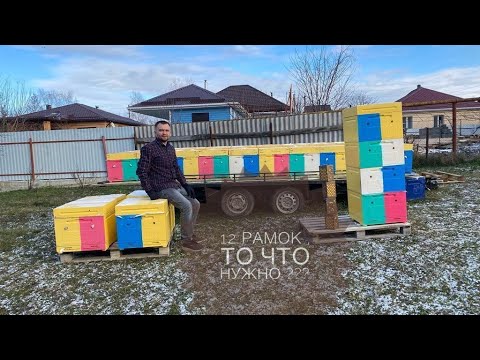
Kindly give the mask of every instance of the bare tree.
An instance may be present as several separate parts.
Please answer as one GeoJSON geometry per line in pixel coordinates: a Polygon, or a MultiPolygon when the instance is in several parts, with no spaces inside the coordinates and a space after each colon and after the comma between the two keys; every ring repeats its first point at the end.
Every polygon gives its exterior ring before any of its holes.
{"type": "Polygon", "coordinates": [[[27,113],[29,108],[28,104],[33,91],[26,87],[25,82],[19,81],[13,82],[9,77],[4,77],[0,79],[0,111],[2,130],[5,131],[9,128],[13,130],[17,129],[18,126],[21,121],[21,115],[27,113]],[[9,118],[7,125],[7,118],[9,118]]]}
{"type": "Polygon", "coordinates": [[[291,57],[290,64],[287,68],[295,82],[298,92],[297,98],[306,99],[305,105],[330,105],[332,109],[336,109],[345,105],[352,94],[350,86],[352,75],[354,71],[354,59],[352,51],[349,46],[341,46],[333,50],[327,49],[324,45],[320,49],[316,50],[307,47],[304,53],[300,53],[296,51],[295,55],[291,57]]]}
{"type": "Polygon", "coordinates": [[[354,91],[351,95],[348,100],[348,105],[351,106],[359,105],[370,104],[374,103],[378,101],[377,99],[366,94],[364,91],[358,90],[359,91],[354,91]]]}
{"type": "Polygon", "coordinates": [[[129,106],[137,104],[142,102],[146,100],[144,99],[143,95],[140,92],[134,91],[132,91],[130,95],[130,104],[129,106]]]}
{"type": "Polygon", "coordinates": [[[294,105],[293,109],[294,113],[302,113],[305,106],[304,99],[302,96],[297,96],[295,93],[293,96],[294,101],[294,105]]]}
{"type": "MultiPolygon", "coordinates": [[[[153,124],[160,119],[150,116],[130,111],[129,112],[128,117],[132,119],[148,125],[153,124]]],[[[130,106],[146,101],[141,93],[136,91],[132,91],[130,95],[130,102],[129,106],[130,106]]]]}
{"type": "Polygon", "coordinates": [[[44,109],[46,105],[50,105],[53,107],[57,107],[74,103],[79,101],[74,96],[72,91],[47,90],[43,89],[37,89],[31,98],[32,108],[33,106],[37,107],[30,112],[40,111],[44,109]]]}
{"type": "Polygon", "coordinates": [[[25,120],[22,117],[22,115],[43,110],[47,104],[52,105],[52,107],[56,107],[72,103],[77,101],[74,97],[72,91],[65,91],[37,89],[28,88],[24,81],[14,81],[7,77],[0,77],[0,114],[2,129],[3,131],[19,129],[21,124],[24,124],[25,120]],[[8,119],[8,128],[7,125],[7,117],[8,119]]]}
{"type": "Polygon", "coordinates": [[[192,79],[190,78],[184,78],[182,79],[178,77],[176,77],[176,78],[172,80],[168,87],[168,91],[172,91],[177,89],[191,84],[194,83],[192,79]]]}

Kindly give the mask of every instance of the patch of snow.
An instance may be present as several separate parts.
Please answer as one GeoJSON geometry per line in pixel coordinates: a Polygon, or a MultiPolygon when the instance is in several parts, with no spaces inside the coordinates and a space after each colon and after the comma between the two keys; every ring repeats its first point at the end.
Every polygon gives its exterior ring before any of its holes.
{"type": "Polygon", "coordinates": [[[477,200],[480,196],[480,174],[478,170],[468,175],[467,183],[452,185],[438,189],[434,199],[409,204],[409,220],[412,224],[412,235],[407,237],[356,242],[347,254],[348,259],[353,266],[342,274],[349,285],[347,290],[338,292],[339,308],[331,310],[331,314],[480,314],[480,221],[477,200]]]}

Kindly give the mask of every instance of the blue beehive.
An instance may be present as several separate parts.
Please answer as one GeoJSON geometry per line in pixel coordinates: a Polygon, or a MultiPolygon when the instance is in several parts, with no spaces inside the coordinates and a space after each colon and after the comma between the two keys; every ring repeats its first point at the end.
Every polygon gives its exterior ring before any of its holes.
{"type": "Polygon", "coordinates": [[[425,192],[426,188],[425,183],[425,177],[423,176],[406,176],[405,180],[406,180],[407,201],[411,200],[424,199],[425,199],[425,192]]]}
{"type": "Polygon", "coordinates": [[[136,248],[143,248],[142,236],[141,217],[136,215],[124,215],[116,218],[117,233],[117,237],[118,245],[119,249],[136,248]]]}
{"type": "Polygon", "coordinates": [[[335,173],[336,169],[335,158],[335,153],[331,152],[328,152],[324,153],[320,153],[320,165],[332,165],[335,173]]]}
{"type": "Polygon", "coordinates": [[[259,156],[257,155],[245,155],[243,156],[244,160],[244,166],[245,174],[248,175],[258,176],[259,174],[259,156]]]}
{"type": "Polygon", "coordinates": [[[177,157],[177,162],[180,169],[183,174],[184,172],[183,166],[184,162],[184,161],[183,157],[177,157]]]}
{"type": "Polygon", "coordinates": [[[386,166],[382,167],[384,192],[388,192],[405,191],[405,169],[403,165],[397,165],[393,166],[386,166]]]}
{"type": "Polygon", "coordinates": [[[408,174],[413,172],[413,150],[406,150],[404,151],[405,161],[405,173],[408,174]]]}
{"type": "Polygon", "coordinates": [[[358,142],[381,140],[382,138],[381,134],[380,117],[380,113],[373,113],[371,114],[363,114],[357,116],[358,122],[358,142]]]}

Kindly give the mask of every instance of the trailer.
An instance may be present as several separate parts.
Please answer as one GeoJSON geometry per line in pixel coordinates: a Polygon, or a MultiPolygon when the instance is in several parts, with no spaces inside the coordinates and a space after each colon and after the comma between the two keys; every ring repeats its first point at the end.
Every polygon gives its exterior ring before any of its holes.
{"type": "MultiPolygon", "coordinates": [[[[262,173],[257,176],[249,176],[234,174],[229,174],[224,178],[214,178],[203,175],[201,179],[187,179],[188,183],[194,188],[198,200],[202,203],[218,203],[225,214],[231,217],[247,216],[252,212],[256,205],[268,204],[274,212],[284,214],[291,214],[302,209],[308,201],[321,201],[323,183],[319,178],[318,172],[310,173],[301,173],[289,172],[280,174],[262,173]]],[[[338,196],[346,196],[346,178],[344,174],[335,174],[337,192],[338,196]]]]}
{"type": "MultiPolygon", "coordinates": [[[[225,174],[224,178],[213,177],[206,175],[200,175],[195,178],[187,177],[187,181],[195,191],[196,197],[201,203],[218,204],[223,213],[231,217],[240,217],[249,215],[257,206],[266,205],[276,213],[291,214],[302,209],[306,203],[313,201],[321,201],[322,197],[323,182],[319,180],[319,172],[304,172],[300,173],[289,172],[280,174],[270,173],[260,173],[256,176],[252,176],[233,174],[225,174]]],[[[346,174],[341,172],[335,175],[336,188],[337,196],[342,197],[347,195],[346,174]]],[[[97,184],[102,186],[109,185],[140,185],[140,181],[113,182],[106,181],[97,184]]]]}

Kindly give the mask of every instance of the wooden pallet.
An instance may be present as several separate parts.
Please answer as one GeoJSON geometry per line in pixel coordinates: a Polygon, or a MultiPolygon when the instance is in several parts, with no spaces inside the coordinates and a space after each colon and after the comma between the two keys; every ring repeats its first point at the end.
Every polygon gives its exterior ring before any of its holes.
{"type": "Polygon", "coordinates": [[[113,243],[107,251],[92,251],[74,252],[59,254],[60,262],[64,263],[79,262],[101,261],[122,260],[136,258],[161,257],[170,256],[170,241],[167,247],[155,247],[119,250],[117,242],[113,243]]]}
{"type": "Polygon", "coordinates": [[[463,175],[459,175],[445,172],[441,171],[437,171],[433,172],[421,172],[421,175],[425,176],[427,178],[437,178],[438,185],[439,184],[446,184],[461,183],[465,182],[465,179],[463,175]]]}
{"type": "Polygon", "coordinates": [[[362,226],[357,222],[353,220],[347,215],[338,216],[339,220],[339,225],[337,229],[325,229],[325,217],[308,217],[300,219],[300,224],[307,238],[311,239],[314,244],[325,244],[360,240],[374,238],[382,238],[402,235],[409,235],[411,231],[411,227],[410,223],[400,223],[362,226]]]}

